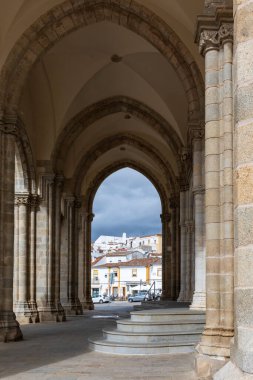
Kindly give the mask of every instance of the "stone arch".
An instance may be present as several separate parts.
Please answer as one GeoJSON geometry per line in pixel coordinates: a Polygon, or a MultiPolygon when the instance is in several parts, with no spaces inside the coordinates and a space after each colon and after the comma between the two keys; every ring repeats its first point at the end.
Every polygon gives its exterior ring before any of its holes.
{"type": "Polygon", "coordinates": [[[171,167],[169,162],[165,162],[158,151],[152,146],[143,140],[132,135],[128,134],[122,134],[107,138],[101,141],[97,144],[89,151],[83,156],[78,165],[73,176],[74,180],[74,194],[80,194],[84,174],[90,167],[98,158],[102,154],[115,147],[119,146],[123,144],[134,146],[145,153],[153,158],[160,168],[172,189],[174,190],[176,182],[176,178],[171,167]]]}
{"type": "Polygon", "coordinates": [[[10,115],[14,118],[17,113],[20,98],[28,73],[40,56],[53,46],[66,35],[77,29],[90,24],[106,21],[116,23],[138,34],[157,48],[170,63],[181,80],[185,90],[188,101],[188,121],[202,118],[204,99],[204,87],[202,78],[199,70],[189,51],[175,33],[166,23],[150,10],[134,1],[124,0],[99,0],[95,1],[91,0],[74,3],[70,0],[66,0],[48,11],[33,23],[18,40],[8,56],[0,75],[0,86],[2,90],[0,96],[0,117],[7,120],[10,115]]]}
{"type": "Polygon", "coordinates": [[[96,194],[100,186],[104,180],[115,172],[121,169],[126,168],[130,168],[135,170],[146,177],[152,184],[156,190],[159,195],[163,212],[168,209],[169,206],[167,193],[169,189],[166,189],[154,174],[149,170],[139,163],[132,160],[121,160],[107,166],[101,170],[89,184],[88,189],[85,196],[87,207],[88,212],[91,213],[94,200],[96,194]]]}
{"type": "Polygon", "coordinates": [[[54,170],[57,171],[61,170],[61,160],[71,144],[81,133],[93,123],[106,116],[119,112],[125,112],[145,122],[161,135],[161,136],[169,146],[174,154],[178,162],[180,162],[179,153],[182,148],[182,143],[176,132],[163,117],[146,105],[134,99],[123,96],[115,96],[117,97],[108,98],[93,104],[82,111],[71,120],[70,121],[59,136],[52,154],[52,162],[54,170]]]}

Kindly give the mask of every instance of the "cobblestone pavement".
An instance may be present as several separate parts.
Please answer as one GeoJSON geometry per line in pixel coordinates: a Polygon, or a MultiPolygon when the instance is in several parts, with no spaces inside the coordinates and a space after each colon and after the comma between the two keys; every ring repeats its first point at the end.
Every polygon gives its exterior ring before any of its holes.
{"type": "Polygon", "coordinates": [[[127,304],[117,307],[117,303],[106,307],[102,305],[97,307],[95,311],[79,317],[70,317],[66,323],[46,323],[34,325],[23,325],[22,329],[24,336],[24,340],[16,343],[0,344],[0,379],[21,380],[81,380],[85,379],[94,380],[121,380],[125,379],[138,380],[160,379],[173,380],[196,380],[193,369],[194,356],[190,354],[179,355],[143,356],[136,357],[132,356],[123,356],[102,354],[90,351],[88,345],[88,337],[100,334],[102,328],[114,326],[116,317],[125,316],[131,308],[127,304]]]}

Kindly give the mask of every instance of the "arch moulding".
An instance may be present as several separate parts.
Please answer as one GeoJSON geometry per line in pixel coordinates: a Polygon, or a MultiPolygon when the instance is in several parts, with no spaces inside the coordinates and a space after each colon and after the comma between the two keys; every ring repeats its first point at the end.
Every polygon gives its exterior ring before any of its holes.
{"type": "Polygon", "coordinates": [[[188,101],[188,121],[200,119],[204,109],[204,87],[203,80],[198,67],[187,48],[171,28],[160,18],[150,10],[134,1],[124,0],[91,0],[75,1],[67,0],[49,10],[32,24],[23,34],[13,47],[7,58],[0,75],[0,118],[6,123],[11,117],[13,122],[17,116],[19,102],[26,79],[30,71],[37,60],[66,35],[87,25],[105,21],[113,22],[130,30],[142,37],[153,45],[170,63],[181,80],[185,90],[188,101]]]}

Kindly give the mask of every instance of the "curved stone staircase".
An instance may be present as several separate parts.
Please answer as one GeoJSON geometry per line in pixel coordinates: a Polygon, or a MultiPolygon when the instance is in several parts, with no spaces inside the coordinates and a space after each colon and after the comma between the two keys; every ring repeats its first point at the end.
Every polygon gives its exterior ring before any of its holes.
{"type": "Polygon", "coordinates": [[[149,355],[186,353],[193,352],[196,345],[200,340],[201,335],[204,328],[205,318],[205,313],[186,309],[162,309],[158,310],[146,310],[131,312],[131,319],[122,319],[117,321],[117,327],[114,329],[103,330],[103,338],[97,339],[89,339],[90,347],[96,351],[111,354],[140,355],[149,355]]]}

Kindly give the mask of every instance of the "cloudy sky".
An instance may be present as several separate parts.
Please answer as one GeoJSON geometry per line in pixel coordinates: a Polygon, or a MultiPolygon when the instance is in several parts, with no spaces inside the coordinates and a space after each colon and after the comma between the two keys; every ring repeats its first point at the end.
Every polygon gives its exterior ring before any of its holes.
{"type": "Polygon", "coordinates": [[[95,217],[92,224],[92,240],[94,241],[98,236],[103,235],[121,236],[123,232],[127,232],[127,236],[135,236],[161,232],[160,213],[161,215],[161,205],[159,196],[155,188],[146,177],[135,171],[129,168],[117,171],[107,178],[102,184],[98,190],[94,201],[93,210],[95,217]]]}

